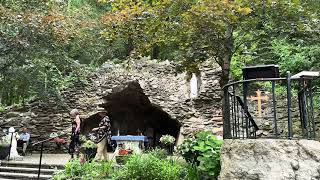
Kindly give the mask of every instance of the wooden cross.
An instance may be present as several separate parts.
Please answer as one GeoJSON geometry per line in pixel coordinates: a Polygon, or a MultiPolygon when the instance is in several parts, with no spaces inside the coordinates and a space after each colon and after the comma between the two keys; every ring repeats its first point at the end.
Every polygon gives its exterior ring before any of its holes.
{"type": "Polygon", "coordinates": [[[261,93],[263,93],[259,90],[256,91],[257,96],[256,97],[250,96],[249,100],[250,99],[252,101],[257,101],[258,103],[258,116],[261,117],[262,117],[262,100],[268,101],[269,99],[269,97],[267,96],[261,96],[261,93]]]}

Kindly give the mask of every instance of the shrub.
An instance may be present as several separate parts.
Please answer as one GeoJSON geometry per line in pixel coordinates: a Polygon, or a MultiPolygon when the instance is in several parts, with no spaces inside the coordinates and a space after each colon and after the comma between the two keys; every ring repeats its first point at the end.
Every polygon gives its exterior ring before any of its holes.
{"type": "Polygon", "coordinates": [[[201,175],[201,179],[210,179],[215,178],[219,175],[220,171],[220,152],[221,146],[223,142],[222,140],[218,140],[217,137],[210,132],[206,131],[202,131],[198,133],[193,137],[187,139],[178,147],[178,152],[182,155],[185,160],[193,165],[197,166],[198,170],[201,175]]]}
{"type": "Polygon", "coordinates": [[[122,169],[115,173],[113,177],[118,180],[129,180],[133,179],[144,180],[176,180],[180,179],[183,174],[184,170],[182,166],[177,163],[176,161],[164,159],[157,158],[154,154],[150,153],[152,154],[136,155],[132,155],[122,169]]]}
{"type": "Polygon", "coordinates": [[[152,155],[160,159],[165,159],[169,156],[168,155],[167,151],[164,150],[159,148],[156,148],[148,152],[148,154],[152,155]]]}
{"type": "Polygon", "coordinates": [[[75,159],[67,163],[64,170],[54,175],[53,179],[56,180],[61,180],[72,179],[76,180],[79,179],[79,180],[84,179],[101,179],[110,175],[111,170],[112,166],[112,162],[105,161],[95,162],[87,162],[83,164],[81,164],[79,160],[75,159]]]}
{"type": "Polygon", "coordinates": [[[80,146],[83,148],[97,148],[97,145],[93,142],[91,140],[87,140],[80,146]]]}
{"type": "Polygon", "coordinates": [[[189,164],[186,169],[186,175],[184,179],[187,180],[199,180],[201,179],[199,171],[197,167],[198,166],[196,166],[193,164],[189,164]]]}
{"type": "Polygon", "coordinates": [[[164,144],[165,145],[173,145],[175,142],[175,138],[173,136],[169,135],[164,135],[160,138],[160,142],[164,144]]]}

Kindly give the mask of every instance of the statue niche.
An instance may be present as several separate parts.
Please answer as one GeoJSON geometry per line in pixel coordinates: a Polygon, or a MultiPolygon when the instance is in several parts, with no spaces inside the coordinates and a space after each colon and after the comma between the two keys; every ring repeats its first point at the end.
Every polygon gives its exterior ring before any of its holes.
{"type": "MultiPolygon", "coordinates": [[[[172,119],[169,114],[162,110],[161,107],[151,103],[147,96],[143,92],[143,90],[140,86],[138,82],[133,81],[117,87],[113,89],[112,93],[107,95],[103,97],[104,101],[101,105],[104,109],[108,111],[108,115],[111,121],[111,126],[112,135],[144,135],[148,137],[151,146],[155,146],[158,145],[161,136],[167,134],[171,135],[177,138],[180,130],[181,125],[179,121],[172,119]]],[[[86,133],[90,132],[92,128],[97,127],[97,126],[101,119],[98,114],[94,114],[87,117],[83,120],[82,132],[86,133]]]]}

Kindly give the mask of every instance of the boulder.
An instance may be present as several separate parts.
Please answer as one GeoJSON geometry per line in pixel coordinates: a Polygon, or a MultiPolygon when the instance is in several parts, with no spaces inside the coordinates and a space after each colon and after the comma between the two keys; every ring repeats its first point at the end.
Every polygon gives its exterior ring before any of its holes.
{"type": "Polygon", "coordinates": [[[246,140],[225,140],[221,150],[221,172],[219,178],[221,180],[296,180],[313,180],[320,179],[320,142],[311,140],[290,140],[268,139],[248,139],[246,140]]]}

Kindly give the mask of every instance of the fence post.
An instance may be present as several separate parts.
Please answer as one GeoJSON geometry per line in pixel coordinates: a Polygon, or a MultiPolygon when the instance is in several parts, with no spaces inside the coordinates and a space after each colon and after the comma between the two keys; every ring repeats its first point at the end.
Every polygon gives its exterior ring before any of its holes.
{"type": "Polygon", "coordinates": [[[277,122],[277,110],[276,112],[277,105],[276,98],[275,89],[275,85],[276,87],[275,81],[272,81],[272,86],[273,102],[273,109],[274,113],[273,111],[274,119],[274,127],[275,135],[276,139],[278,137],[277,122]]]}
{"type": "MultiPolygon", "coordinates": [[[[11,152],[12,143],[13,137],[13,131],[11,134],[11,138],[10,142],[9,151],[8,160],[7,158],[8,162],[10,160],[11,152]]],[[[10,132],[9,133],[10,135],[10,132]]]]}
{"type": "Polygon", "coordinates": [[[40,159],[38,173],[38,178],[37,179],[39,180],[40,179],[41,165],[42,161],[43,147],[44,142],[41,142],[41,146],[40,159]]]}
{"type": "Polygon", "coordinates": [[[292,125],[293,127],[292,119],[291,102],[291,95],[292,97],[291,90],[291,75],[290,71],[287,71],[287,101],[288,117],[288,138],[291,139],[292,139],[293,135],[292,125]]]}
{"type": "Polygon", "coordinates": [[[228,139],[231,138],[231,133],[230,116],[230,105],[228,91],[228,86],[227,86],[223,89],[224,93],[222,102],[223,112],[223,137],[224,139],[228,139]]]}

